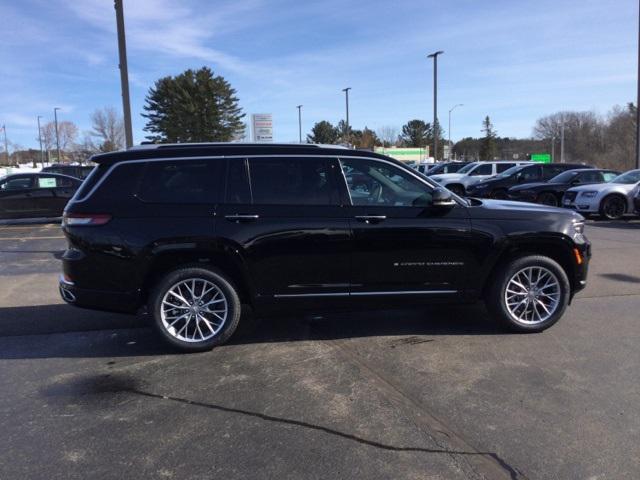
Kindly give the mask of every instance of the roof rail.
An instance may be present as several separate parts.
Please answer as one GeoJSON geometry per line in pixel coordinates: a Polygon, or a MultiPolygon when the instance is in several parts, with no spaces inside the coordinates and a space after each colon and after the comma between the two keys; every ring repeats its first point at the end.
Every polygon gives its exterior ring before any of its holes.
{"type": "Polygon", "coordinates": [[[130,147],[126,150],[149,150],[169,148],[173,149],[180,148],[213,147],[218,147],[222,146],[229,147],[236,147],[240,148],[250,146],[270,146],[285,147],[302,148],[306,147],[313,148],[338,148],[342,149],[347,148],[341,145],[314,144],[306,143],[268,143],[246,142],[196,142],[192,143],[144,143],[130,147]]]}

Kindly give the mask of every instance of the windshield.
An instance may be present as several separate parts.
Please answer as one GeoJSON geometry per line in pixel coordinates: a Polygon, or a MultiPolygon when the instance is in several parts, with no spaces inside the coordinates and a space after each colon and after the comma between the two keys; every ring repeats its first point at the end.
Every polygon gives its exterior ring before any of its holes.
{"type": "Polygon", "coordinates": [[[570,183],[573,178],[573,177],[577,175],[577,172],[570,171],[566,171],[557,175],[549,180],[549,183],[570,183]]]}
{"type": "Polygon", "coordinates": [[[478,162],[474,162],[467,165],[459,170],[458,171],[457,173],[461,173],[462,174],[467,173],[472,170],[472,169],[478,165],[478,162]]]}
{"type": "Polygon", "coordinates": [[[527,165],[522,165],[520,166],[514,166],[497,175],[497,178],[501,178],[508,177],[522,169],[527,165]]]}
{"type": "Polygon", "coordinates": [[[628,184],[632,184],[636,183],[640,181],[640,170],[633,170],[622,174],[612,179],[609,183],[628,184]]]}

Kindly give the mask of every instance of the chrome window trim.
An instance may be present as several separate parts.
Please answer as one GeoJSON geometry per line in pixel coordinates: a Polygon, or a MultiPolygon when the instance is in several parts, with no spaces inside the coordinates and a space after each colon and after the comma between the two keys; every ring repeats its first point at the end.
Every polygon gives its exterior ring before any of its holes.
{"type": "Polygon", "coordinates": [[[290,294],[274,294],[273,298],[283,298],[326,297],[336,297],[359,296],[369,296],[392,295],[422,295],[445,294],[453,294],[458,293],[458,290],[422,290],[414,291],[406,290],[404,291],[379,291],[357,292],[346,292],[326,293],[328,292],[316,293],[290,294]]]}
{"type": "MultiPolygon", "coordinates": [[[[340,161],[341,156],[334,154],[285,154],[268,154],[236,155],[211,155],[182,157],[150,158],[134,160],[127,160],[115,163],[109,167],[107,171],[91,190],[81,198],[73,199],[68,203],[82,203],[89,199],[111,174],[114,170],[120,166],[138,163],[144,163],[164,161],[182,161],[212,159],[253,158],[279,158],[286,157],[309,158],[319,158],[317,157],[336,159],[340,161]]],[[[421,183],[426,185],[433,189],[442,188],[439,184],[427,177],[426,178],[408,167],[404,170],[415,178],[421,183]]],[[[402,168],[393,162],[383,159],[361,155],[346,156],[346,158],[354,158],[377,161],[385,163],[397,168],[402,168]]],[[[464,200],[454,194],[452,194],[457,203],[461,205],[466,205],[464,200]]]]}

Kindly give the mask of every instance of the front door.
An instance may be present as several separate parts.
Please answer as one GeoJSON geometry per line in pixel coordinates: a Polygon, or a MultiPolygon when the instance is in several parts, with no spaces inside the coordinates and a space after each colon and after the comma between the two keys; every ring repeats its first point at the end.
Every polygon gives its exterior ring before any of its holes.
{"type": "Polygon", "coordinates": [[[447,209],[436,208],[431,204],[433,188],[409,172],[389,162],[381,160],[352,158],[340,159],[350,206],[346,207],[353,235],[354,247],[352,259],[352,297],[405,295],[408,301],[428,301],[434,298],[451,297],[462,293],[466,285],[465,273],[476,269],[477,260],[474,256],[469,221],[465,207],[458,206],[447,209]]]}
{"type": "Polygon", "coordinates": [[[35,207],[33,198],[34,190],[34,176],[30,175],[15,175],[7,178],[0,182],[0,219],[4,219],[27,218],[35,216],[35,207]]]}
{"type": "Polygon", "coordinates": [[[220,238],[229,239],[247,268],[255,286],[255,299],[264,305],[277,301],[303,306],[348,300],[349,286],[349,251],[350,245],[349,224],[339,204],[339,195],[335,187],[335,176],[339,169],[337,159],[322,157],[290,157],[283,155],[248,159],[229,159],[228,166],[226,202],[218,207],[217,231],[220,238]]]}

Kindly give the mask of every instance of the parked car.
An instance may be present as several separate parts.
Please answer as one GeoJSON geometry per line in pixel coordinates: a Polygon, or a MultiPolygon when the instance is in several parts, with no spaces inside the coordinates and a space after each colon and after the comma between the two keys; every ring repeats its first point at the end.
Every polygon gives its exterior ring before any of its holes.
{"type": "Polygon", "coordinates": [[[440,174],[429,175],[432,179],[459,196],[463,196],[467,193],[467,189],[472,185],[503,172],[515,166],[529,164],[532,162],[492,161],[470,163],[455,173],[440,174]]]}
{"type": "Polygon", "coordinates": [[[42,168],[42,172],[51,173],[56,173],[66,175],[80,179],[84,179],[90,174],[94,167],[90,165],[78,165],[56,164],[55,164],[42,168]]]}
{"type": "Polygon", "coordinates": [[[71,198],[82,182],[81,180],[70,176],[48,173],[25,173],[5,176],[0,178],[0,219],[60,217],[67,202],[71,198]]]}
{"type": "Polygon", "coordinates": [[[559,319],[574,294],[585,286],[591,246],[583,235],[584,219],[576,212],[522,203],[462,199],[400,162],[372,152],[313,145],[187,144],[142,147],[92,157],[98,166],[68,204],[61,224],[69,245],[62,258],[63,270],[59,283],[62,299],[77,306],[101,310],[135,312],[145,305],[163,339],[186,351],[209,349],[226,341],[237,327],[242,303],[251,305],[256,313],[374,308],[440,303],[470,303],[484,299],[493,315],[512,330],[528,332],[545,330],[559,319]],[[348,182],[357,175],[368,181],[348,182]]]}
{"type": "Polygon", "coordinates": [[[636,187],[634,197],[634,212],[638,215],[640,215],[640,187],[636,187]]]}
{"type": "Polygon", "coordinates": [[[569,170],[559,174],[554,177],[547,182],[538,182],[521,184],[511,187],[508,191],[508,199],[513,200],[522,201],[542,204],[552,206],[561,206],[562,202],[562,198],[566,190],[572,187],[580,185],[595,184],[607,182],[619,175],[621,173],[612,170],[588,168],[590,169],[579,169],[569,170]]]}
{"type": "Polygon", "coordinates": [[[452,161],[447,162],[442,162],[433,166],[425,173],[429,176],[440,174],[456,173],[470,162],[452,161]]]}
{"type": "Polygon", "coordinates": [[[421,174],[426,175],[428,171],[438,165],[434,163],[416,163],[418,164],[411,165],[414,169],[421,173],[421,174]]]}
{"type": "Polygon", "coordinates": [[[574,187],[567,190],[563,198],[563,206],[585,214],[598,214],[606,219],[613,220],[622,218],[625,213],[633,213],[634,207],[633,194],[640,184],[640,169],[628,171],[616,177],[607,183],[574,187]]]}
{"type": "Polygon", "coordinates": [[[469,196],[498,199],[508,199],[508,189],[518,184],[546,181],[565,171],[578,168],[591,168],[593,167],[576,164],[546,164],[534,163],[532,164],[517,166],[511,168],[496,176],[474,184],[467,188],[467,193],[469,196]]]}

